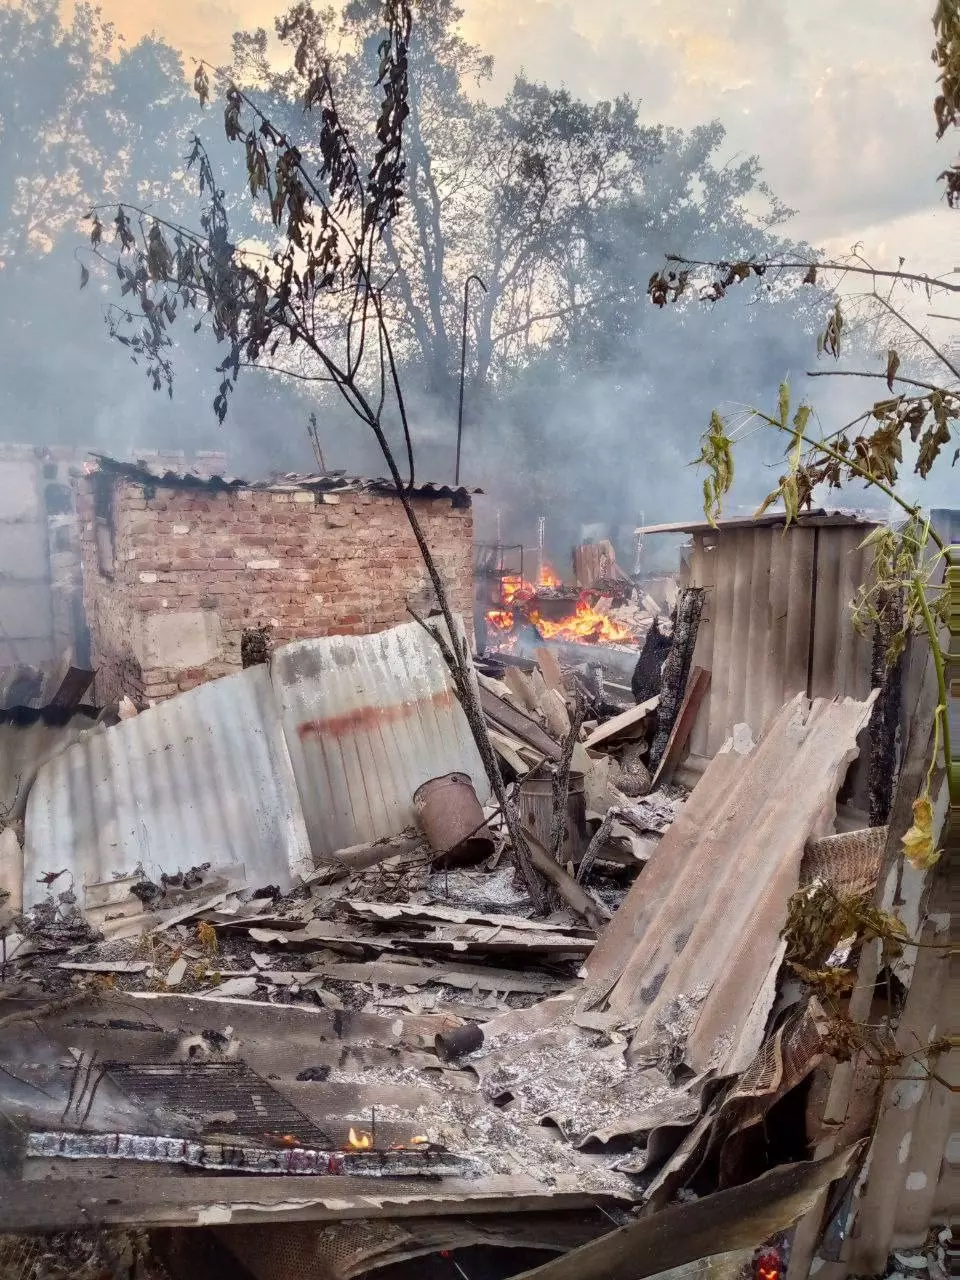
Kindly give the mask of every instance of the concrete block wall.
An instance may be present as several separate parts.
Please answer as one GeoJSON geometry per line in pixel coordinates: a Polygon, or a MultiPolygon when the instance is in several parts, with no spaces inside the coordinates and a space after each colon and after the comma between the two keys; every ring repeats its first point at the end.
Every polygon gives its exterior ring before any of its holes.
{"type": "Polygon", "coordinates": [[[84,456],[84,452],[64,447],[39,447],[0,443],[0,667],[20,663],[36,664],[57,659],[69,648],[80,663],[87,661],[85,624],[82,609],[79,534],[73,487],[84,456]]]}
{"type": "MultiPolygon", "coordinates": [[[[241,668],[240,643],[243,629],[269,624],[277,643],[326,635],[370,633],[408,621],[407,604],[426,610],[433,602],[432,586],[400,502],[392,496],[358,492],[325,495],[301,488],[239,489],[231,492],[149,485],[100,473],[87,478],[80,493],[85,597],[100,702],[127,694],[139,703],[161,699],[241,668]]],[[[414,502],[454,606],[472,626],[473,515],[469,506],[455,506],[451,498],[421,498],[414,502]]]]}

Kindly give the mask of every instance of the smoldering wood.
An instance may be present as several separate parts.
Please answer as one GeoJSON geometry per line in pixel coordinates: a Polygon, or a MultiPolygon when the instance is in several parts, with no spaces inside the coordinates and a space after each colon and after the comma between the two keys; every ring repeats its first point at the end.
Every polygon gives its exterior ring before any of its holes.
{"type": "Polygon", "coordinates": [[[480,701],[484,714],[498,726],[520,739],[547,758],[557,762],[561,759],[562,751],[555,741],[544,731],[536,721],[508,703],[487,687],[480,686],[480,701]]]}
{"type": "Polygon", "coordinates": [[[656,769],[651,786],[655,789],[670,782],[679,763],[691,733],[698,711],[710,685],[711,673],[700,667],[694,667],[685,691],[681,707],[670,732],[667,743],[656,769]]]}
{"type": "Polygon", "coordinates": [[[672,644],[664,664],[658,711],[658,728],[650,752],[648,767],[655,770],[664,754],[673,727],[682,706],[704,602],[704,588],[684,588],[679,596],[672,644]]]}
{"type": "Polygon", "coordinates": [[[612,806],[603,819],[599,828],[592,838],[578,869],[577,879],[578,883],[582,883],[588,878],[591,869],[599,854],[609,839],[616,813],[612,806]]]}

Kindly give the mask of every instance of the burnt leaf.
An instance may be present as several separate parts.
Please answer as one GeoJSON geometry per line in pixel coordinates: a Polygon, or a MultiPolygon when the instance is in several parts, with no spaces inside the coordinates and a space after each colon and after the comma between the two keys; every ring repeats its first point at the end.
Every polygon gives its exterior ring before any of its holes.
{"type": "Polygon", "coordinates": [[[890,348],[887,354],[886,377],[888,388],[893,393],[893,383],[901,363],[899,355],[896,350],[890,348]]]}
{"type": "Polygon", "coordinates": [[[201,61],[198,65],[194,76],[193,87],[199,99],[202,109],[209,99],[210,93],[209,79],[204,65],[201,61]]]}
{"type": "Polygon", "coordinates": [[[90,272],[85,265],[81,264],[80,281],[80,287],[81,289],[85,288],[89,281],[90,272]]]}

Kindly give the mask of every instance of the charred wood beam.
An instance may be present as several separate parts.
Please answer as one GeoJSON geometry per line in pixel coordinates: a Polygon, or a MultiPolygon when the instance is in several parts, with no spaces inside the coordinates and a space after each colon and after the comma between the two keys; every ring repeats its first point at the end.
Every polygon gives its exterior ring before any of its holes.
{"type": "Polygon", "coordinates": [[[704,600],[704,590],[700,588],[686,588],[679,594],[672,645],[664,665],[658,710],[658,729],[651,748],[648,764],[651,772],[655,772],[667,746],[673,727],[681,708],[692,661],[704,600]]]}

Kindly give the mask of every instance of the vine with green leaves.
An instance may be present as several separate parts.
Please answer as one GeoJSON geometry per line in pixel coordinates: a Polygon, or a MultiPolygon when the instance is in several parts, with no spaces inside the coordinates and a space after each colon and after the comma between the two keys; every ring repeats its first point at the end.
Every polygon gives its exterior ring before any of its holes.
{"type": "MultiPolygon", "coordinates": [[[[900,508],[904,518],[899,524],[878,527],[864,542],[874,549],[874,572],[852,603],[853,624],[863,635],[884,621],[890,599],[899,601],[899,625],[888,630],[888,661],[895,661],[913,633],[925,634],[935,666],[938,691],[932,754],[923,789],[914,804],[914,822],[903,838],[904,853],[914,867],[929,868],[939,857],[934,829],[933,781],[939,765],[946,770],[951,806],[960,806],[960,776],[950,766],[953,759],[948,715],[948,656],[941,637],[949,616],[951,551],[920,506],[904,499],[895,489],[904,457],[904,436],[918,446],[914,470],[923,479],[953,440],[960,411],[960,393],[949,386],[927,385],[920,395],[898,389],[917,380],[901,378],[899,353],[889,350],[885,378],[890,395],[873,403],[850,423],[828,434],[812,435],[813,408],[806,401],[795,405],[788,383],[781,384],[775,413],[752,407],[734,424],[715,409],[702,439],[701,451],[694,463],[705,467],[704,509],[707,520],[715,527],[734,482],[734,449],[743,426],[753,420],[786,436],[786,469],[755,513],[758,517],[776,503],[782,503],[787,526],[811,506],[818,486],[836,489],[859,480],[900,508]]],[[[709,267],[721,274],[701,287],[701,299],[718,300],[732,283],[765,274],[766,264],[687,263],[685,289],[693,267],[709,267]]],[[[818,340],[818,351],[840,358],[843,327],[841,303],[836,303],[818,340]]],[[[652,299],[676,302],[684,291],[662,275],[650,285],[652,299]]],[[[949,358],[925,338],[925,343],[954,377],[960,377],[949,358]]],[[[910,328],[914,326],[877,291],[873,293],[910,328]]],[[[804,278],[807,283],[817,282],[808,266],[804,278]]],[[[931,291],[939,283],[932,277],[927,280],[931,291]]],[[[858,376],[877,376],[866,370],[858,376]]]]}

